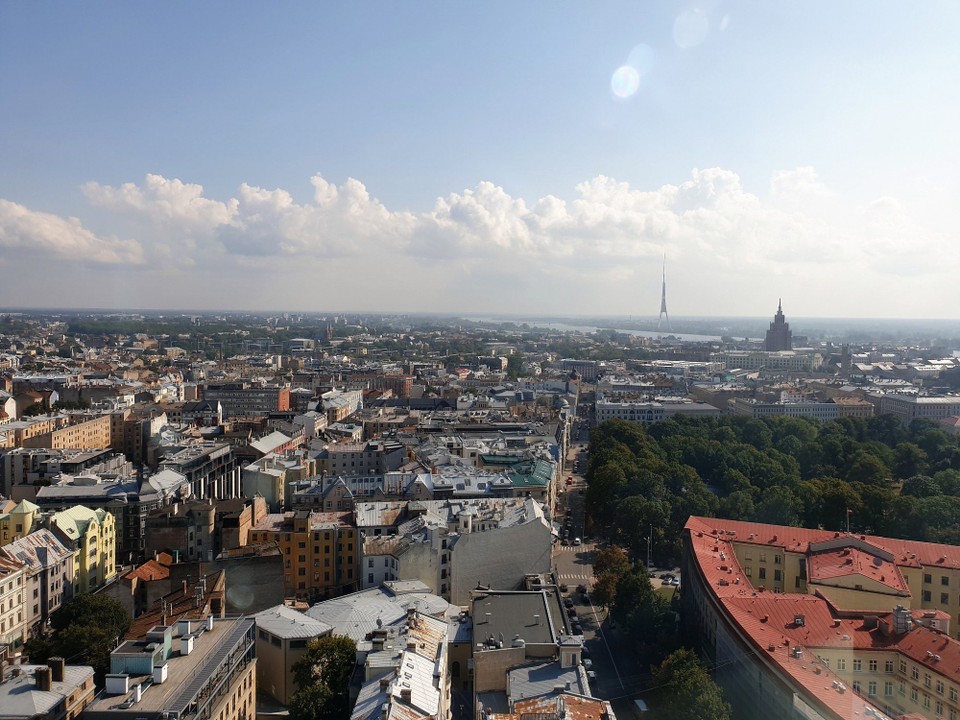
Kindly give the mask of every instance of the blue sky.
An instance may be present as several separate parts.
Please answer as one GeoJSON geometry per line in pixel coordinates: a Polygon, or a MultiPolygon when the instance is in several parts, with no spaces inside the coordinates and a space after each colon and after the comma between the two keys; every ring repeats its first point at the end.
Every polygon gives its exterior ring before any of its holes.
{"type": "Polygon", "coordinates": [[[955,3],[582,3],[0,3],[0,278],[0,305],[416,310],[655,314],[659,307],[659,259],[667,253],[672,315],[765,314],[782,295],[789,315],[956,317],[958,144],[960,6],[955,3]],[[610,79],[624,65],[639,85],[627,98],[615,95],[610,79]],[[40,294],[34,276],[39,271],[49,280],[40,294]]]}

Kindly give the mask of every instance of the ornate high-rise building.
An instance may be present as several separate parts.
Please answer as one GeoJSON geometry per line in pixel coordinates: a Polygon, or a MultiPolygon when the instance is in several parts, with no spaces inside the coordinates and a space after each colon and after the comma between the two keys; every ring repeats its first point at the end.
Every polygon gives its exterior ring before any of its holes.
{"type": "Polygon", "coordinates": [[[782,299],[778,305],[778,310],[766,333],[764,350],[768,351],[783,351],[792,349],[792,333],[782,311],[782,299]]]}

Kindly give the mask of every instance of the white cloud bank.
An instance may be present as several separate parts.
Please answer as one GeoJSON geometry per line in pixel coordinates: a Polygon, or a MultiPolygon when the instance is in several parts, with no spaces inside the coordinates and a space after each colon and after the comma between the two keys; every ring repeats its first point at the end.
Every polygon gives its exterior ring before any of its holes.
{"type": "MultiPolygon", "coordinates": [[[[583,294],[592,294],[592,307],[581,303],[580,309],[600,312],[642,274],[644,285],[663,252],[689,285],[687,295],[707,282],[742,288],[727,296],[728,306],[702,307],[700,313],[744,313],[749,295],[801,293],[836,296],[837,287],[849,288],[852,297],[904,277],[942,278],[960,268],[960,257],[942,233],[924,226],[893,198],[880,198],[862,208],[852,205],[822,184],[812,167],[774,173],[764,199],[746,190],[737,174],[720,168],[694,170],[686,181],[646,191],[601,175],[579,185],[570,201],[551,195],[529,202],[490,182],[437,199],[429,212],[415,213],[388,209],[355,178],[336,186],[319,175],[312,177],[313,198],[301,204],[288,190],[241,185],[235,197],[223,201],[207,197],[202,186],[148,174],[142,184],[103,185],[92,181],[81,188],[90,203],[107,214],[132,222],[138,242],[98,238],[75,219],[34,212],[16,203],[0,200],[0,245],[7,254],[23,252],[104,263],[145,263],[151,267],[233,275],[238,281],[267,265],[299,277],[320,266],[354,273],[352,283],[342,287],[364,292],[368,301],[353,307],[393,307],[388,295],[364,286],[358,277],[402,277],[408,282],[436,287],[435,295],[423,294],[423,303],[436,302],[444,291],[470,294],[462,284],[471,280],[507,290],[516,278],[526,276],[543,293],[563,299],[570,288],[556,289],[556,284],[582,279],[583,294]]],[[[198,297],[194,304],[214,307],[217,301],[198,297]]],[[[820,308],[811,301],[809,315],[820,308]]],[[[466,309],[454,302],[447,309],[466,309]]],[[[606,312],[631,311],[614,307],[606,312]]]]}
{"type": "Polygon", "coordinates": [[[101,238],[83,226],[80,220],[74,217],[63,217],[48,213],[33,211],[18,203],[0,199],[0,245],[5,259],[20,253],[36,257],[49,256],[81,262],[111,264],[141,264],[144,260],[141,244],[135,241],[124,241],[113,238],[101,238]]]}

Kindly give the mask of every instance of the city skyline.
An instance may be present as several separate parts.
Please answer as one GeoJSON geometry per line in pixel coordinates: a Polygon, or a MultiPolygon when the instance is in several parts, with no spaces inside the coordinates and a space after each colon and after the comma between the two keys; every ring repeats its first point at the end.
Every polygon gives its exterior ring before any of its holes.
{"type": "Polygon", "coordinates": [[[175,3],[151,8],[95,3],[79,8],[5,4],[0,10],[0,188],[0,307],[75,307],[251,310],[350,307],[360,311],[654,316],[660,303],[663,255],[671,268],[670,308],[675,316],[760,316],[782,294],[791,317],[957,318],[955,280],[960,261],[952,236],[960,148],[953,135],[960,95],[952,79],[960,54],[952,33],[960,8],[941,2],[910,9],[892,3],[766,7],[721,3],[638,7],[629,3],[462,7],[425,3],[402,12],[387,5],[251,7],[175,3]]]}

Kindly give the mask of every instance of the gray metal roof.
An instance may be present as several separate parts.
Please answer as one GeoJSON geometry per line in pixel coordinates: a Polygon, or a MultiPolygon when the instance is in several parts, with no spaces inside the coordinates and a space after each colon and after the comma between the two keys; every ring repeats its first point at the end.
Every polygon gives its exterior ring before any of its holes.
{"type": "Polygon", "coordinates": [[[333,626],[281,604],[258,613],[253,616],[258,628],[266,631],[279,638],[312,638],[328,634],[333,630],[333,626]]]}

